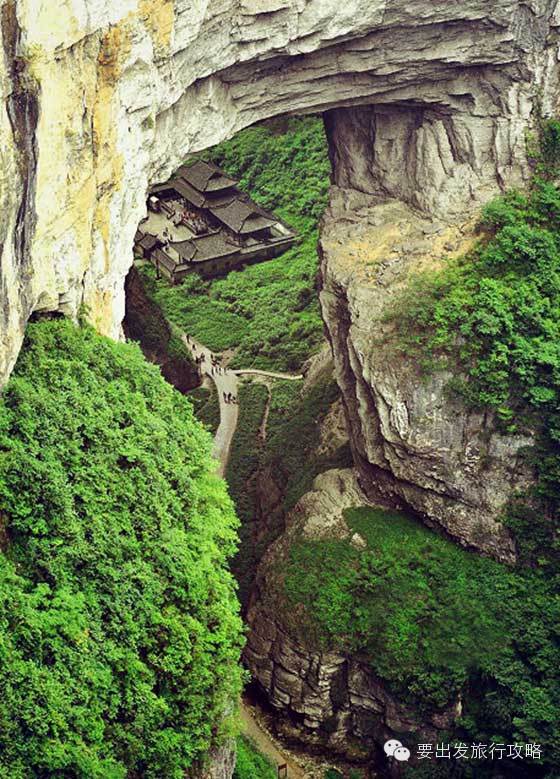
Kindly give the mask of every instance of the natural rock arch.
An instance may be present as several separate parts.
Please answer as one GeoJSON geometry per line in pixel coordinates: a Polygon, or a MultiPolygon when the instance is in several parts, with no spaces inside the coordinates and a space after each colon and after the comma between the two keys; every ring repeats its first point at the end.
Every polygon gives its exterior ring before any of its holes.
{"type": "Polygon", "coordinates": [[[144,211],[148,185],[167,176],[187,154],[215,144],[253,122],[282,113],[313,112],[365,104],[376,106],[363,113],[334,111],[328,126],[337,183],[400,197],[423,209],[456,211],[492,192],[506,180],[515,181],[524,176],[524,134],[531,116],[537,85],[548,110],[557,100],[559,4],[551,0],[497,0],[490,9],[484,0],[467,0],[458,7],[444,0],[349,0],[230,0],[226,3],[146,0],[66,0],[55,14],[30,0],[0,0],[4,57],[0,63],[2,176],[0,220],[1,281],[0,381],[5,380],[15,360],[28,316],[35,310],[62,310],[74,315],[84,303],[94,324],[103,332],[118,338],[124,311],[124,278],[131,263],[133,235],[144,211]]]}

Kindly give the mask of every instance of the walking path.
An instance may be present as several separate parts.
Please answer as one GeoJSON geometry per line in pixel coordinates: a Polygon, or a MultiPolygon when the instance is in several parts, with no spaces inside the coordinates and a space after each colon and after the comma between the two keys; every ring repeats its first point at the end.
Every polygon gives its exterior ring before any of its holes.
{"type": "Polygon", "coordinates": [[[274,378],[290,380],[291,381],[300,380],[304,379],[303,374],[296,374],[298,375],[255,369],[236,369],[231,372],[237,375],[250,374],[274,378]]]}
{"type": "MultiPolygon", "coordinates": [[[[182,339],[194,359],[204,354],[204,359],[201,364],[201,370],[204,375],[214,382],[219,397],[220,413],[220,422],[214,438],[213,456],[219,463],[218,474],[223,477],[227,464],[232,440],[237,426],[239,409],[237,403],[226,402],[224,395],[230,394],[237,399],[239,382],[238,375],[245,374],[254,374],[274,378],[293,380],[300,380],[304,376],[256,370],[258,369],[232,370],[218,366],[212,366],[212,351],[184,333],[182,339]]],[[[306,779],[306,774],[289,753],[273,740],[254,715],[251,708],[242,699],[240,703],[240,713],[243,733],[253,740],[259,748],[276,766],[287,764],[289,779],[306,779]]]]}
{"type": "Polygon", "coordinates": [[[214,382],[219,399],[220,413],[220,422],[215,435],[213,451],[213,456],[219,463],[218,474],[223,477],[228,460],[231,444],[238,423],[238,403],[226,402],[224,395],[229,393],[237,399],[238,387],[238,379],[233,371],[217,366],[212,373],[212,351],[193,339],[183,334],[183,341],[194,358],[204,355],[204,360],[201,365],[201,372],[214,382]]]}
{"type": "Polygon", "coordinates": [[[286,765],[288,770],[288,779],[306,779],[307,774],[298,763],[294,761],[288,752],[284,751],[280,745],[274,742],[269,734],[262,726],[252,712],[252,708],[242,699],[240,705],[240,715],[243,733],[253,741],[261,752],[262,752],[277,766],[286,765]]]}
{"type": "Polygon", "coordinates": [[[204,359],[201,365],[202,374],[214,382],[218,394],[220,409],[220,422],[214,438],[213,456],[219,463],[218,474],[223,477],[225,473],[232,441],[238,423],[238,403],[226,402],[224,394],[230,394],[237,399],[239,382],[238,375],[250,374],[293,381],[304,379],[303,375],[295,375],[286,373],[266,371],[255,369],[241,369],[233,370],[217,365],[212,373],[212,351],[191,337],[183,334],[182,339],[194,359],[204,354],[204,359]]]}

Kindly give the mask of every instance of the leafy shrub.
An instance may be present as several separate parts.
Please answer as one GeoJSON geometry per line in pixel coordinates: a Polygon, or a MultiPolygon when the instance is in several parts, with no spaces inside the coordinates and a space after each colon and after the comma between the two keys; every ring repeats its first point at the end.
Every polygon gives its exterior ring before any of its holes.
{"type": "Polygon", "coordinates": [[[244,736],[240,736],[237,742],[237,761],[233,777],[233,779],[276,779],[277,775],[276,768],[251,740],[244,736]]]}
{"type": "Polygon", "coordinates": [[[0,563],[0,774],[4,778],[59,777],[122,779],[129,777],[184,779],[186,769],[199,763],[221,733],[223,716],[239,693],[241,630],[233,584],[225,563],[235,550],[235,516],[222,483],[213,474],[210,437],[194,419],[191,404],[162,379],[157,368],[147,364],[136,346],[113,343],[64,320],[30,324],[24,348],[0,403],[0,513],[2,532],[0,563]]]}
{"type": "Polygon", "coordinates": [[[210,390],[205,387],[196,388],[188,394],[189,399],[192,401],[195,415],[206,427],[214,436],[219,426],[220,418],[220,411],[218,394],[213,384],[210,390]]]}

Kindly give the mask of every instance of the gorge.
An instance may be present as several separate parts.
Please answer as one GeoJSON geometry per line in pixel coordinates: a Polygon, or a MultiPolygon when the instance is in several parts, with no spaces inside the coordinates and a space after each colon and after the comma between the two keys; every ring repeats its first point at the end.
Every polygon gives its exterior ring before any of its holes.
{"type": "MultiPolygon", "coordinates": [[[[245,383],[240,390],[240,426],[261,459],[226,477],[241,519],[242,552],[251,558],[233,561],[249,630],[243,658],[262,694],[273,708],[277,731],[289,743],[389,776],[381,744],[394,735],[437,742],[466,717],[474,717],[465,700],[472,691],[450,685],[449,694],[439,698],[418,673],[410,676],[411,693],[388,673],[369,647],[325,637],[304,608],[305,593],[294,584],[297,556],[309,548],[328,561],[332,542],[353,571],[369,564],[367,532],[357,529],[347,513],[357,507],[411,515],[426,535],[417,536],[419,546],[484,585],[468,594],[505,636],[511,625],[495,620],[486,586],[512,602],[523,585],[515,570],[525,560],[516,534],[503,517],[513,493],[530,491],[539,482],[535,463],[524,452],[538,442],[538,424],[500,424],[501,408],[467,403],[464,397],[449,392],[449,381],[472,378],[451,364],[433,371],[421,371],[419,353],[404,348],[393,319],[417,272],[441,270],[449,261],[469,255],[480,236],[480,209],[498,194],[529,184],[536,169],[532,137],[538,134],[539,120],[557,113],[559,80],[560,9],[552,0],[354,0],[343,5],[325,0],[231,0],[188,3],[183,0],[66,0],[56,14],[31,0],[0,0],[4,57],[1,65],[0,384],[8,383],[29,321],[59,315],[87,320],[99,334],[123,341],[126,278],[128,308],[149,313],[133,323],[127,311],[124,332],[143,344],[147,321],[157,318],[159,335],[145,353],[161,365],[165,378],[186,393],[200,381],[188,355],[175,340],[189,328],[177,326],[188,319],[173,297],[137,269],[131,272],[135,231],[146,212],[146,195],[153,184],[163,181],[191,154],[206,151],[226,167],[237,148],[227,140],[262,120],[252,143],[281,134],[284,122],[305,154],[317,153],[313,135],[322,116],[332,184],[315,202],[292,207],[311,221],[303,240],[313,245],[315,224],[320,215],[318,297],[328,348],[321,351],[318,319],[309,324],[307,290],[293,307],[305,312],[284,339],[297,344],[279,367],[285,373],[305,372],[304,390],[283,385],[245,383]],[[299,327],[312,346],[308,354],[297,350],[299,327]],[[299,481],[289,451],[292,446],[305,472],[299,481]],[[300,445],[297,428],[310,440],[300,445]]],[[[211,779],[230,779],[234,766],[229,748],[213,756],[211,779]]],[[[474,660],[498,687],[492,641],[486,646],[483,625],[479,642],[486,653],[474,660]]],[[[410,568],[427,576],[418,586],[433,587],[437,617],[440,591],[412,553],[410,568]]],[[[554,776],[555,754],[534,777],[554,776]]],[[[227,356],[234,368],[251,367],[239,355],[227,356]]],[[[278,352],[261,350],[276,371],[278,352]]],[[[525,739],[535,723],[515,725],[525,739]]],[[[231,345],[208,346],[227,355],[231,345]]],[[[310,287],[310,269],[301,272],[310,287]]]]}

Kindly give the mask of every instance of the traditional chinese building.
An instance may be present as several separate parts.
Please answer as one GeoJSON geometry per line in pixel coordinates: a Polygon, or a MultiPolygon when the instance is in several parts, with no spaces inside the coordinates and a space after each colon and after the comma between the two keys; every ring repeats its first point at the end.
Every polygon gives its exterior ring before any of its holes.
{"type": "Polygon", "coordinates": [[[153,187],[148,199],[148,216],[140,225],[135,237],[135,249],[137,256],[150,260],[159,272],[175,283],[181,281],[187,273],[195,271],[206,277],[217,276],[249,263],[261,262],[278,256],[293,244],[296,238],[295,232],[285,223],[256,204],[237,187],[237,182],[211,163],[199,160],[181,167],[169,181],[153,187]]]}

